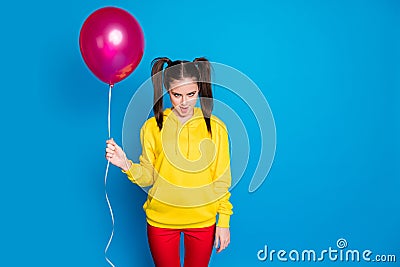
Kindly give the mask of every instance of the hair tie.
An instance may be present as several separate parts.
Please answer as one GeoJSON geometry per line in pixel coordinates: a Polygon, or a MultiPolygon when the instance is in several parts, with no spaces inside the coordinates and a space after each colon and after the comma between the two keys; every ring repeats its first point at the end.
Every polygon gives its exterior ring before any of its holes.
{"type": "Polygon", "coordinates": [[[167,59],[166,63],[167,62],[168,67],[171,66],[173,61],[168,58],[165,59],[167,59]]]}

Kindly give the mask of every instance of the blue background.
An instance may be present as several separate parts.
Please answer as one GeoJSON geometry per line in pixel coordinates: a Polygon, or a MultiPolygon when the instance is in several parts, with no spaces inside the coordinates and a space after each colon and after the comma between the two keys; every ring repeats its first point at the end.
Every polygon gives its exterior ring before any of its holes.
{"type": "MultiPolygon", "coordinates": [[[[396,1],[297,1],[293,0],[273,1],[82,1],[6,1],[0,10],[1,36],[2,123],[1,138],[1,262],[1,266],[107,266],[103,253],[111,230],[111,222],[104,196],[103,176],[105,168],[104,147],[107,136],[107,86],[96,79],[85,66],[79,51],[78,40],[80,27],[89,14],[101,7],[109,5],[122,7],[132,13],[142,25],[146,40],[145,54],[137,70],[113,89],[112,134],[119,143],[125,110],[133,93],[149,77],[151,60],[157,56],[168,56],[174,59],[191,59],[204,55],[214,61],[229,65],[248,75],[264,93],[274,115],[277,133],[277,148],[274,163],[266,181],[254,194],[247,191],[251,175],[248,171],[231,193],[235,211],[231,225],[232,242],[228,250],[212,257],[210,266],[239,266],[310,265],[306,263],[259,262],[255,253],[266,245],[273,249],[326,249],[330,246],[336,249],[336,239],[345,237],[351,249],[370,249],[376,254],[396,254],[399,261],[400,233],[400,178],[399,138],[400,116],[400,3],[396,1]]],[[[116,266],[152,266],[145,234],[145,218],[141,207],[146,197],[145,193],[127,180],[119,170],[111,167],[108,187],[116,218],[116,233],[108,254],[116,266]]],[[[345,264],[326,261],[319,266],[341,266],[345,264]]]]}

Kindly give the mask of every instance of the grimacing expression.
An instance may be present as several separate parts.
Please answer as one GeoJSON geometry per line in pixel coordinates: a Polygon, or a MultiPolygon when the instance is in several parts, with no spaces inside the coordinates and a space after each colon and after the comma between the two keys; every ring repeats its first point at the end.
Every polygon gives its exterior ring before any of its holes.
{"type": "Polygon", "coordinates": [[[182,119],[187,118],[192,116],[194,111],[194,107],[197,101],[199,88],[196,82],[189,78],[186,78],[181,80],[175,80],[171,82],[169,88],[168,93],[170,97],[170,100],[173,106],[176,111],[176,115],[182,119]]]}

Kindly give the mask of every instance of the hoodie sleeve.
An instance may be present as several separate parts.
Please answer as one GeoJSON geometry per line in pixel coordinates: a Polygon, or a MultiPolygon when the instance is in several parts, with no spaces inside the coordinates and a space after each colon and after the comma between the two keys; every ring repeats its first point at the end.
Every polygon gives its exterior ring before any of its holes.
{"type": "Polygon", "coordinates": [[[147,130],[146,132],[146,128],[147,122],[142,127],[140,131],[140,138],[142,149],[142,153],[139,159],[140,163],[134,163],[130,160],[132,164],[129,170],[126,171],[122,170],[122,172],[126,174],[129,180],[141,187],[146,187],[152,185],[154,182],[154,169],[155,155],[153,149],[154,145],[152,141],[151,134],[147,130]]]}
{"type": "Polygon", "coordinates": [[[212,168],[214,185],[214,189],[219,199],[218,202],[218,207],[217,211],[219,216],[217,226],[222,227],[229,227],[229,223],[231,214],[233,214],[232,209],[232,205],[229,200],[231,194],[228,189],[231,185],[230,155],[228,133],[225,125],[221,121],[217,121],[216,134],[215,140],[216,150],[216,157],[214,163],[212,164],[212,168]]]}

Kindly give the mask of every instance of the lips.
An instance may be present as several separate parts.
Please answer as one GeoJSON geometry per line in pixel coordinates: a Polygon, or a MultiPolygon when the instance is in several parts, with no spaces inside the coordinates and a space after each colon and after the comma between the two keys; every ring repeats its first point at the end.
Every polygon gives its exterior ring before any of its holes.
{"type": "Polygon", "coordinates": [[[186,113],[188,111],[189,107],[180,107],[180,108],[182,112],[182,113],[186,113]]]}

